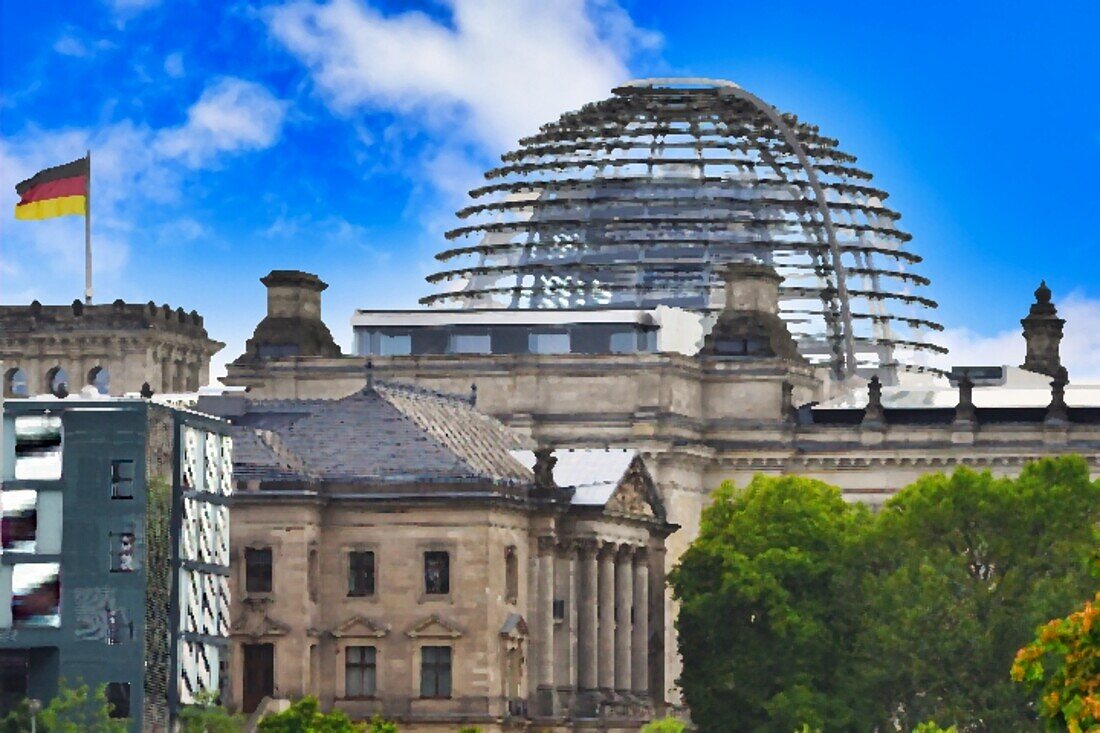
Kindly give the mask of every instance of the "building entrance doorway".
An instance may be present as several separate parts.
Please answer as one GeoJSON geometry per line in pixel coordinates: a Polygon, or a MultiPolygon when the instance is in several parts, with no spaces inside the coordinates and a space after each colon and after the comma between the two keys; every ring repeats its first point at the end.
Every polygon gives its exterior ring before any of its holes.
{"type": "Polygon", "coordinates": [[[264,697],[274,696],[274,644],[242,644],[243,655],[242,705],[244,713],[253,713],[264,697]]]}

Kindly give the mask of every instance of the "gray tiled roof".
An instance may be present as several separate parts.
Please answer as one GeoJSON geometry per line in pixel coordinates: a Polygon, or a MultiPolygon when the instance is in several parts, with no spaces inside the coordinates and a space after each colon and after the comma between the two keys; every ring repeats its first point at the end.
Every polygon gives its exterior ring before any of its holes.
{"type": "Polygon", "coordinates": [[[375,382],[373,386],[339,400],[278,400],[249,402],[245,413],[231,418],[235,426],[234,470],[238,477],[277,480],[304,478],[334,481],[419,482],[487,481],[513,483],[531,483],[533,474],[509,453],[524,445],[498,421],[477,411],[465,400],[413,387],[375,382]]]}

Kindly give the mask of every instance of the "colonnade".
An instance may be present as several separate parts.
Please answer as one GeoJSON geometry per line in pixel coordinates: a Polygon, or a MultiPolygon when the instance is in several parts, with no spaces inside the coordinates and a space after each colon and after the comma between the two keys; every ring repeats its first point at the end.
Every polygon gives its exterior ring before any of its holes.
{"type": "Polygon", "coordinates": [[[553,698],[559,700],[559,707],[569,705],[566,694],[591,699],[648,701],[650,695],[649,666],[650,605],[649,598],[650,564],[646,546],[586,539],[562,541],[548,535],[538,538],[538,553],[533,567],[536,577],[532,586],[536,593],[534,658],[531,666],[533,687],[539,691],[555,690],[557,695],[541,695],[541,715],[554,714],[553,698]]]}

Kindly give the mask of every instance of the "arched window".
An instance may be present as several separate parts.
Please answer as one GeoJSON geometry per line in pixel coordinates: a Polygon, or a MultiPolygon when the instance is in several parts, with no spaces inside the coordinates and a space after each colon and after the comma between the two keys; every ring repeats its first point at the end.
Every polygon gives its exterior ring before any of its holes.
{"type": "Polygon", "coordinates": [[[54,366],[46,375],[46,381],[51,393],[57,396],[61,396],[61,391],[68,392],[69,382],[67,373],[61,366],[54,366]]]}
{"type": "Polygon", "coordinates": [[[26,372],[20,368],[11,368],[5,373],[4,384],[4,397],[29,397],[29,392],[26,372]]]}
{"type": "Polygon", "coordinates": [[[95,387],[100,394],[106,395],[109,391],[109,373],[107,368],[103,366],[96,366],[90,370],[87,376],[87,383],[95,387]]]}

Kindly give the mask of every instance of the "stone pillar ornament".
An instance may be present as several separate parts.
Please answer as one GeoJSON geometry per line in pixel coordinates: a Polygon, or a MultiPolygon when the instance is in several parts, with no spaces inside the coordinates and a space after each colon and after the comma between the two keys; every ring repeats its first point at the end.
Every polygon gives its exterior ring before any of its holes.
{"type": "Polygon", "coordinates": [[[976,413],[976,409],[973,403],[973,389],[974,385],[968,373],[964,372],[960,377],[958,381],[959,395],[959,401],[956,407],[955,421],[956,425],[962,423],[974,425],[977,419],[976,413]]]}
{"type": "Polygon", "coordinates": [[[633,579],[634,575],[631,548],[624,544],[617,553],[615,569],[615,616],[616,620],[615,637],[615,689],[620,694],[629,694],[632,688],[632,652],[631,647],[632,633],[633,579]]]}
{"type": "Polygon", "coordinates": [[[648,672],[649,608],[649,572],[648,553],[646,548],[637,548],[633,558],[633,619],[631,648],[632,652],[631,673],[631,688],[634,695],[647,700],[649,691],[648,672]]]}
{"type": "Polygon", "coordinates": [[[599,623],[598,608],[598,547],[595,540],[583,540],[578,543],[579,566],[578,591],[578,686],[583,691],[592,691],[598,688],[597,667],[597,640],[599,623]]]}
{"type": "Polygon", "coordinates": [[[884,412],[881,399],[882,391],[882,385],[879,378],[876,374],[870,380],[868,384],[868,403],[862,419],[862,424],[871,426],[880,425],[884,422],[884,412]]]}
{"type": "Polygon", "coordinates": [[[1028,316],[1021,320],[1026,347],[1025,361],[1021,368],[1056,378],[1062,366],[1059,352],[1065,320],[1058,318],[1056,307],[1051,301],[1052,292],[1043,280],[1035,293],[1036,301],[1030,308],[1028,316]]]}
{"type": "Polygon", "coordinates": [[[1065,389],[1068,384],[1068,372],[1064,367],[1060,367],[1057,375],[1051,383],[1052,397],[1051,401],[1047,408],[1045,419],[1047,423],[1065,423],[1069,421],[1068,406],[1065,400],[1065,389]]]}
{"type": "Polygon", "coordinates": [[[615,682],[615,545],[608,543],[603,545],[599,553],[598,580],[598,686],[605,694],[609,694],[614,690],[615,682]]]}

